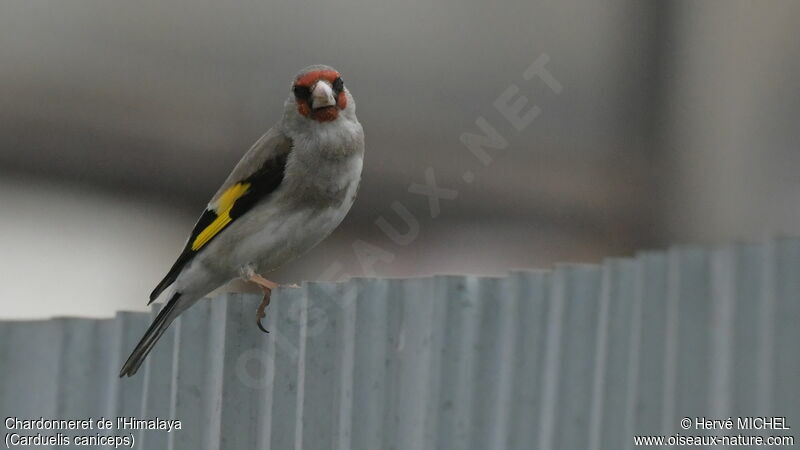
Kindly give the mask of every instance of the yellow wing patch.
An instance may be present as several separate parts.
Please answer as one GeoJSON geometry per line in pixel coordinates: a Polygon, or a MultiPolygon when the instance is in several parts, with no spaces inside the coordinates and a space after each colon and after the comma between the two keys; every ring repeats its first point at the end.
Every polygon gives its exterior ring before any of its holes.
{"type": "Polygon", "coordinates": [[[231,222],[230,212],[236,200],[243,196],[249,189],[251,183],[238,183],[225,190],[218,200],[215,208],[217,216],[216,219],[200,232],[192,243],[191,250],[196,251],[200,249],[231,222]]]}

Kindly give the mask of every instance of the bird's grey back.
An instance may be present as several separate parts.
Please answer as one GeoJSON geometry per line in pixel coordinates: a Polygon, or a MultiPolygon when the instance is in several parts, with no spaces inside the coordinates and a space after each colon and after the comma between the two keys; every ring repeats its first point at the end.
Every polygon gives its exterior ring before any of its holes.
{"type": "Polygon", "coordinates": [[[209,202],[210,205],[214,204],[227,189],[252,175],[263,166],[266,161],[279,156],[287,154],[291,151],[292,145],[292,141],[282,132],[278,126],[274,126],[256,141],[253,145],[237,164],[225,181],[209,202]]]}

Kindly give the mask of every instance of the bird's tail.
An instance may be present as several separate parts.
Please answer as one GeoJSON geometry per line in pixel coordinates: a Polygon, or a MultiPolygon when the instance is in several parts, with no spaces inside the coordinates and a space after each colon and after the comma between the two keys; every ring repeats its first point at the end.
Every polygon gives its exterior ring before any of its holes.
{"type": "Polygon", "coordinates": [[[150,352],[171,323],[177,316],[179,311],[175,310],[182,293],[176,292],[161,310],[124,364],[120,372],[120,377],[126,376],[131,376],[135,374],[150,352]]]}

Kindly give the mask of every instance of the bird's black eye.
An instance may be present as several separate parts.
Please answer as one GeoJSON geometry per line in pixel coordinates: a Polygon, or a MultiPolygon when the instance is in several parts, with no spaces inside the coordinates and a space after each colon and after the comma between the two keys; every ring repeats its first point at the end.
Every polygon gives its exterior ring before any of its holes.
{"type": "Polygon", "coordinates": [[[311,95],[311,91],[309,87],[297,85],[293,85],[293,90],[295,97],[299,100],[308,100],[311,95]]]}
{"type": "Polygon", "coordinates": [[[332,85],[333,91],[337,93],[337,94],[341,92],[344,88],[344,86],[343,81],[341,77],[337,77],[334,81],[332,85]]]}

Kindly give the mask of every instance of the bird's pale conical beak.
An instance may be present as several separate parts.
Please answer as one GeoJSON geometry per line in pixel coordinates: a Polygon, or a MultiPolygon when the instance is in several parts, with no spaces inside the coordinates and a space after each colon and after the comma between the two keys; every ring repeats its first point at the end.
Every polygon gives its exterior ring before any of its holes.
{"type": "Polygon", "coordinates": [[[312,91],[311,100],[311,105],[312,109],[317,109],[329,106],[333,106],[336,105],[336,100],[331,85],[324,80],[320,80],[315,85],[312,91]]]}

